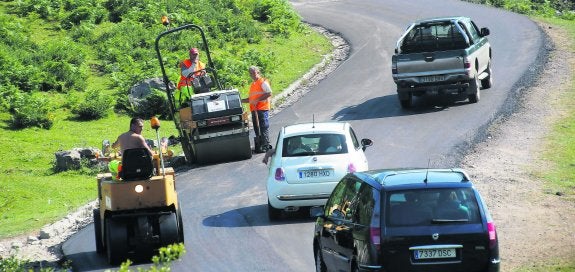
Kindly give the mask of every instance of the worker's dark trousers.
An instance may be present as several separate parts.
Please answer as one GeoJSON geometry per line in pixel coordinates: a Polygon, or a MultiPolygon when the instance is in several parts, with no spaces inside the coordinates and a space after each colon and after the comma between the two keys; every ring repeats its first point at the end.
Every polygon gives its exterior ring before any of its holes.
{"type": "Polygon", "coordinates": [[[252,111],[252,122],[254,126],[254,131],[257,136],[258,130],[258,126],[261,130],[260,131],[263,142],[262,141],[262,146],[266,146],[270,144],[269,137],[269,111],[265,110],[258,110],[257,113],[258,114],[259,124],[256,121],[256,111],[252,111]]]}

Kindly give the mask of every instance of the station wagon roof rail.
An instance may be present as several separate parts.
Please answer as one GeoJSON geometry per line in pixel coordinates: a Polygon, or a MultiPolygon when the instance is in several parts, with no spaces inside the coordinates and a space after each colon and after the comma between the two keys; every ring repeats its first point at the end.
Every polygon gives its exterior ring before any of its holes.
{"type": "Polygon", "coordinates": [[[356,173],[359,175],[367,175],[375,183],[386,187],[411,184],[424,183],[430,184],[445,183],[466,183],[470,181],[468,174],[464,170],[457,168],[436,169],[418,168],[399,168],[395,169],[388,169],[372,170],[361,173],[356,173]]]}

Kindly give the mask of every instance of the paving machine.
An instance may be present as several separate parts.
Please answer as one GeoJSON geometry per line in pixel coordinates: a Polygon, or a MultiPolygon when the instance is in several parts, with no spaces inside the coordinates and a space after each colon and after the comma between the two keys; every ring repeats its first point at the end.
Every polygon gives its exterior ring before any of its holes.
{"type": "MultiPolygon", "coordinates": [[[[106,253],[110,264],[119,264],[130,256],[152,256],[158,248],[167,246],[171,244],[184,242],[183,222],[175,184],[175,176],[173,168],[164,166],[162,148],[150,155],[146,148],[125,150],[121,157],[113,155],[101,156],[100,160],[109,162],[111,172],[97,175],[99,205],[93,212],[96,248],[97,253],[106,253]]],[[[154,117],[151,122],[160,143],[158,133],[159,121],[154,117]]]]}
{"type": "Polygon", "coordinates": [[[248,159],[252,157],[249,135],[249,113],[242,108],[240,93],[237,89],[223,89],[219,81],[216,70],[213,65],[206,37],[201,27],[192,24],[188,24],[175,28],[169,29],[159,34],[155,42],[155,48],[162,72],[169,103],[170,112],[179,133],[179,138],[188,163],[197,163],[201,164],[235,160],[248,159]],[[192,86],[185,86],[181,88],[191,88],[190,93],[194,93],[185,101],[176,101],[180,98],[174,96],[175,91],[174,84],[170,84],[166,71],[159,44],[161,39],[171,34],[180,33],[184,31],[198,31],[201,36],[201,45],[194,45],[206,51],[207,63],[204,69],[190,75],[188,79],[192,86]]]}

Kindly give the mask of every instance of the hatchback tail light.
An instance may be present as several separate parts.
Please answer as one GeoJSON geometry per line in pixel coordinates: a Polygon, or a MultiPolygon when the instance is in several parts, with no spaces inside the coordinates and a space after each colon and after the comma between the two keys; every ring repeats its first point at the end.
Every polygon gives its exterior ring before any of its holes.
{"type": "Polygon", "coordinates": [[[370,227],[370,239],[373,246],[375,246],[378,251],[381,249],[381,228],[379,227],[372,227],[374,226],[370,227]]]}
{"type": "Polygon", "coordinates": [[[276,168],[275,173],[275,180],[278,181],[285,181],[285,174],[282,168],[276,168]]]}
{"type": "Polygon", "coordinates": [[[349,173],[353,173],[357,171],[357,170],[354,164],[353,163],[349,163],[347,168],[347,172],[349,173]]]}
{"type": "Polygon", "coordinates": [[[497,237],[496,228],[494,222],[493,223],[492,221],[487,223],[487,226],[489,238],[489,246],[490,248],[494,248],[497,244],[497,237]]]}

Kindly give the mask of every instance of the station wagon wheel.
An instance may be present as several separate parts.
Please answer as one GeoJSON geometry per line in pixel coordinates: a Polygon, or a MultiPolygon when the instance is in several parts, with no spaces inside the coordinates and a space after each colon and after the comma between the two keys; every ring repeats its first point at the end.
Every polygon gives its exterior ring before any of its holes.
{"type": "Polygon", "coordinates": [[[95,238],[96,252],[99,253],[103,253],[105,249],[104,246],[102,238],[102,230],[100,214],[100,210],[98,209],[94,209],[93,212],[93,219],[95,238]]]}
{"type": "Polygon", "coordinates": [[[268,199],[268,216],[270,221],[274,221],[279,219],[281,215],[281,210],[276,208],[272,207],[268,199]]]}
{"type": "Polygon", "coordinates": [[[470,103],[477,103],[480,99],[480,83],[478,78],[476,74],[474,78],[470,83],[470,85],[468,91],[468,98],[470,103]]]}
{"type": "Polygon", "coordinates": [[[326,272],[327,270],[321,254],[321,251],[318,244],[316,249],[315,256],[315,258],[316,272],[326,272]]]}

